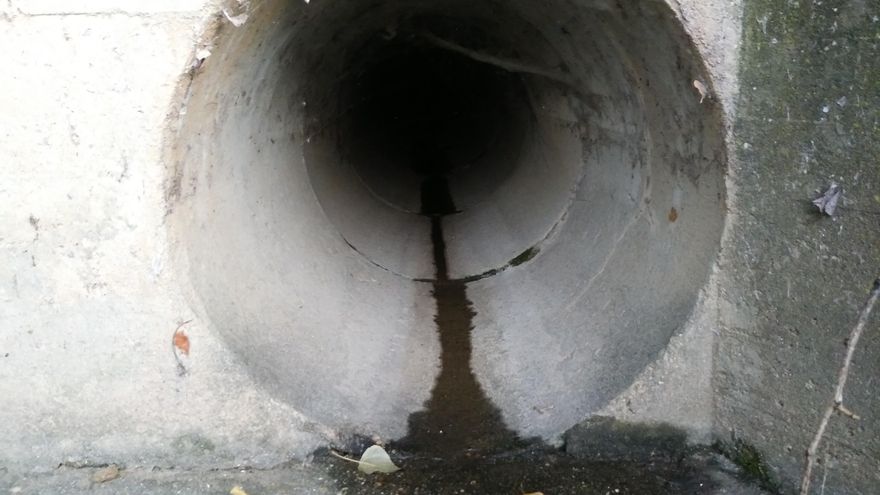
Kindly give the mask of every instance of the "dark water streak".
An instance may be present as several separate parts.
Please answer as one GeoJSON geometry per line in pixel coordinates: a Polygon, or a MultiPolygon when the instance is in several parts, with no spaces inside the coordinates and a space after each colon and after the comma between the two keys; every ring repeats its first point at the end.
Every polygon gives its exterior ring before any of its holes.
{"type": "Polygon", "coordinates": [[[408,436],[398,442],[396,446],[412,452],[441,456],[447,459],[463,456],[501,452],[515,448],[519,443],[515,434],[504,425],[499,410],[493,406],[479,385],[471,369],[473,319],[475,314],[466,293],[466,281],[450,280],[443,229],[443,217],[456,211],[442,167],[436,167],[422,184],[422,214],[430,218],[434,261],[436,269],[432,292],[437,306],[435,321],[441,344],[441,371],[424,410],[410,416],[408,436]]]}

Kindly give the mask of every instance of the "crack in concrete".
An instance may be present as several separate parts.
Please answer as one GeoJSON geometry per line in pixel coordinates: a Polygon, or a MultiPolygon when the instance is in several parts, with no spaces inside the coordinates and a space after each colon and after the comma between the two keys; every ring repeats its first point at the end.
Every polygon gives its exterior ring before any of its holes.
{"type": "Polygon", "coordinates": [[[641,217],[643,217],[646,210],[643,209],[629,221],[613,244],[610,250],[605,257],[597,272],[588,280],[586,284],[571,300],[564,310],[565,313],[571,312],[576,304],[591,288],[596,279],[604,273],[610,262],[614,257],[619,247],[623,240],[628,234],[633,225],[635,225],[641,217]]]}

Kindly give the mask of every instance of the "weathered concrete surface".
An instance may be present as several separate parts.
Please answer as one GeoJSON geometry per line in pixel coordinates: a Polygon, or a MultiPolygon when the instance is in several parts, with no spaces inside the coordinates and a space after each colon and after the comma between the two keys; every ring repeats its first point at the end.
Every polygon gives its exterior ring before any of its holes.
{"type": "MultiPolygon", "coordinates": [[[[235,355],[235,340],[223,338],[189,291],[188,273],[170,260],[177,247],[167,236],[163,147],[168,116],[181,108],[179,88],[197,48],[216,48],[201,37],[206,25],[219,17],[216,2],[55,1],[37,0],[0,3],[0,41],[9,70],[0,74],[0,195],[4,201],[0,226],[0,360],[0,394],[9,401],[0,411],[0,465],[11,469],[46,470],[65,462],[197,467],[271,466],[335,439],[334,431],[264,386],[259,363],[235,355]],[[186,376],[179,376],[169,340],[179,322],[197,317],[185,328],[193,346],[186,376]]],[[[603,392],[602,413],[634,421],[667,422],[687,428],[693,440],[737,437],[755,445],[788,488],[798,478],[805,446],[831,393],[847,334],[880,260],[878,236],[880,65],[877,49],[879,7],[868,0],[816,5],[803,1],[748,0],[739,73],[739,2],[669,1],[705,60],[714,98],[736,130],[728,187],[729,214],[722,260],[699,296],[692,314],[682,305],[670,326],[672,338],[655,344],[646,368],[636,367],[603,392]],[[836,220],[816,216],[806,201],[832,178],[844,185],[846,202],[836,220]],[[741,98],[736,100],[737,77],[743,78],[741,98]]],[[[859,423],[835,416],[830,432],[826,491],[836,493],[876,492],[880,442],[875,381],[880,344],[874,324],[859,346],[845,402],[863,417],[859,423]]],[[[541,422],[554,411],[529,397],[498,385],[495,397],[512,402],[523,430],[549,434],[594,411],[592,406],[573,411],[555,424],[541,422]]],[[[699,98],[682,73],[679,87],[669,80],[672,95],[699,98]]],[[[329,302],[321,311],[347,311],[361,300],[355,293],[345,303],[329,302]]],[[[326,381],[356,375],[360,365],[345,359],[346,368],[326,381]]],[[[356,283],[376,285],[378,278],[364,276],[356,283]]],[[[481,360],[501,359],[485,347],[481,360]]],[[[357,343],[346,342],[351,355],[363,350],[357,343]]],[[[223,4],[235,14],[241,7],[235,1],[223,4]]],[[[546,372],[538,359],[532,378],[546,372]]],[[[401,395],[410,408],[420,397],[401,395]]],[[[517,220],[529,210],[517,210],[507,217],[517,220]]],[[[358,388],[344,381],[339,394],[358,388]]],[[[202,238],[205,254],[216,247],[202,238]]],[[[227,61],[209,58],[205,68],[227,61]]],[[[243,281],[229,276],[227,286],[243,281]]],[[[215,261],[208,271],[225,268],[215,261]]],[[[356,274],[370,273],[356,264],[356,274]]]]}
{"type": "MultiPolygon", "coordinates": [[[[752,0],[745,2],[740,94],[735,132],[736,153],[739,163],[731,182],[735,189],[728,239],[720,265],[721,319],[717,348],[715,381],[718,437],[728,441],[734,436],[755,446],[788,492],[799,482],[805,450],[830,399],[843,358],[845,341],[880,267],[880,124],[880,4],[874,1],[828,2],[752,0]],[[844,206],[834,219],[818,215],[808,200],[833,179],[844,187],[844,206]]],[[[880,399],[876,392],[880,335],[876,315],[857,348],[844,398],[845,404],[863,418],[858,421],[835,415],[819,453],[827,462],[815,469],[814,489],[837,494],[876,493],[880,486],[880,399]]]]}
{"type": "Polygon", "coordinates": [[[193,318],[193,311],[182,295],[169,259],[163,185],[166,178],[161,155],[165,119],[180,76],[192,57],[193,43],[213,9],[155,13],[138,2],[115,2],[117,7],[140,5],[137,13],[65,15],[77,2],[59,2],[65,8],[32,16],[19,11],[37,5],[26,2],[3,3],[0,30],[4,64],[11,68],[0,73],[0,196],[3,204],[0,219],[0,393],[0,467],[32,470],[52,469],[64,461],[102,463],[124,460],[149,466],[272,465],[290,456],[304,454],[321,441],[319,436],[307,432],[300,413],[264,394],[202,320],[184,327],[192,343],[187,375],[178,377],[170,339],[179,322],[193,318]]]}
{"type": "Polygon", "coordinates": [[[607,416],[594,416],[573,427],[565,435],[565,451],[570,454],[595,459],[648,459],[665,456],[680,457],[685,455],[687,448],[687,436],[684,430],[665,424],[658,424],[653,426],[626,423],[607,416]]]}

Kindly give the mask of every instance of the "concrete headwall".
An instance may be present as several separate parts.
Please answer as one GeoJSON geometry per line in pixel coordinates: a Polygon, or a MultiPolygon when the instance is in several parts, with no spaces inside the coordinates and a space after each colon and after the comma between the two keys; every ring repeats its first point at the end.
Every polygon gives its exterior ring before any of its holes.
{"type": "MultiPolygon", "coordinates": [[[[190,190],[172,157],[191,156],[194,163],[211,159],[205,143],[240,138],[237,121],[210,116],[210,101],[191,89],[224,90],[287,74],[266,62],[254,79],[222,40],[271,40],[272,17],[259,8],[280,2],[7,0],[0,5],[0,44],[6,69],[0,73],[0,374],[0,467],[48,471],[61,463],[191,467],[268,466],[306,455],[319,445],[343,441],[349,423],[391,436],[403,434],[403,417],[426,398],[438,350],[429,327],[418,327],[401,342],[396,330],[432,320],[426,288],[400,282],[357,257],[322,222],[306,173],[288,182],[252,175],[249,182],[229,182],[231,191],[254,211],[270,211],[260,193],[299,186],[297,200],[318,212],[310,219],[323,237],[295,241],[341,261],[339,274],[315,266],[275,264],[255,233],[246,249],[228,242],[245,210],[221,195],[196,197],[198,211],[169,200],[190,190]],[[248,320],[239,325],[238,295],[254,293],[255,282],[298,270],[316,281],[296,297],[320,301],[312,313],[295,313],[284,292],[248,300],[248,320]],[[303,335],[308,348],[274,347],[271,327],[286,311],[305,322],[330,314],[338,335],[303,335]],[[329,395],[357,399],[327,417],[334,404],[305,408],[276,386],[300,378],[320,383],[329,395]],[[181,327],[189,339],[189,356],[174,350],[171,336],[181,327]],[[375,304],[389,311],[344,318],[358,304],[375,304]],[[261,323],[235,335],[219,327],[261,323]],[[363,370],[391,369],[379,382],[363,370]],[[344,300],[331,297],[336,286],[347,291],[344,300]]],[[[586,249],[591,222],[607,221],[609,238],[626,237],[630,210],[597,205],[552,237],[544,257],[476,283],[475,373],[517,431],[551,438],[580,418],[599,413],[632,422],[669,423],[687,430],[692,441],[752,449],[762,456],[759,471],[789,490],[798,480],[805,448],[831,395],[849,329],[880,266],[880,98],[879,7],[873,2],[671,0],[620,13],[608,2],[559,2],[611,13],[570,50],[594,41],[608,61],[615,52],[630,64],[616,80],[614,62],[601,74],[621,87],[603,88],[592,74],[573,64],[573,75],[594,82],[594,97],[610,122],[615,108],[634,108],[619,136],[673,136],[655,149],[689,161],[690,138],[704,131],[726,175],[726,192],[712,189],[712,176],[682,193],[694,210],[664,209],[652,218],[687,226],[692,212],[710,218],[684,234],[644,221],[625,258],[586,249]],[[843,205],[834,219],[818,215],[808,201],[832,180],[844,186],[843,205]],[[613,322],[552,333],[570,322],[563,303],[593,291],[573,309],[613,322]],[[639,64],[637,55],[668,42],[684,53],[692,41],[694,59],[674,62],[671,48],[639,64]],[[676,46],[678,27],[658,28],[650,16],[670,9],[689,39],[676,46]],[[642,66],[659,84],[630,93],[624,82],[642,66]],[[625,351],[641,328],[663,327],[643,348],[625,351]],[[667,246],[683,246],[674,265],[655,262],[667,246]],[[627,361],[618,377],[600,366],[608,356],[627,361]],[[653,117],[644,97],[673,95],[653,117]],[[528,323],[551,342],[529,348],[528,323]],[[626,31],[624,19],[632,13],[645,29],[626,31]],[[636,299],[656,302],[653,313],[642,311],[636,299]],[[606,270],[609,281],[587,279],[606,270]],[[583,272],[566,268],[584,259],[583,272]],[[524,311],[538,297],[537,310],[524,311]]],[[[834,418],[821,454],[829,460],[818,471],[830,493],[870,493],[880,486],[880,404],[875,394],[880,335],[873,324],[857,350],[845,403],[863,419],[834,418]]],[[[606,168],[586,200],[632,186],[640,199],[646,185],[606,168]]],[[[509,214],[508,225],[529,221],[529,207],[509,214]]],[[[372,246],[376,256],[395,257],[396,247],[372,246]]],[[[563,115],[563,97],[543,101],[563,115]]],[[[450,251],[466,260],[465,244],[450,251]]],[[[283,122],[296,135],[298,120],[283,122]]],[[[534,128],[559,126],[551,118],[534,128]]],[[[295,9],[320,8],[314,0],[295,9]]]]}
{"type": "Polygon", "coordinates": [[[174,272],[166,224],[164,137],[180,83],[208,21],[216,15],[218,6],[200,1],[130,2],[15,1],[0,5],[0,42],[8,68],[0,76],[0,157],[0,193],[3,203],[0,219],[0,350],[0,392],[8,401],[0,410],[1,465],[44,471],[64,462],[102,463],[115,458],[146,465],[273,464],[286,457],[307,452],[320,441],[295,409],[262,393],[214,334],[198,319],[184,327],[192,345],[185,379],[179,377],[170,339],[177,325],[195,316],[174,272]]]}
{"type": "MultiPolygon", "coordinates": [[[[745,2],[740,70],[740,93],[736,109],[734,140],[736,163],[730,182],[733,190],[727,237],[720,263],[720,305],[715,380],[717,435],[727,443],[745,442],[765,456],[765,461],[787,490],[800,480],[806,449],[831,398],[845,351],[846,341],[875,278],[880,274],[880,81],[880,6],[875,2],[799,2],[756,0],[745,2]],[[843,186],[843,203],[834,218],[819,215],[810,200],[833,181],[843,186]]],[[[862,418],[855,420],[835,414],[818,455],[826,460],[814,470],[815,491],[824,483],[827,493],[876,493],[880,487],[880,401],[876,392],[880,367],[880,331],[876,316],[857,347],[843,403],[862,418]]]]}

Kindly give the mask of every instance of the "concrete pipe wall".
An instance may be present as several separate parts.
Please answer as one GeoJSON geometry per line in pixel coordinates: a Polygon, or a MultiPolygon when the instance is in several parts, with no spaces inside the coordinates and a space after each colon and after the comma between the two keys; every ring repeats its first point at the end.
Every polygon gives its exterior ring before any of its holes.
{"type": "Polygon", "coordinates": [[[471,366],[482,389],[517,434],[551,439],[604,406],[632,382],[687,322],[719,246],[725,211],[723,130],[717,104],[702,99],[693,82],[709,87],[709,78],[672,11],[661,1],[622,6],[609,2],[317,2],[266,1],[253,5],[246,23],[237,28],[223,21],[209,57],[193,71],[185,91],[186,107],[173,140],[169,222],[192,293],[205,318],[273,394],[319,422],[341,431],[396,437],[406,434],[407,416],[423,408],[439,371],[441,349],[434,320],[431,222],[419,210],[424,169],[442,159],[456,212],[443,220],[449,278],[464,281],[475,312],[471,366]]]}

